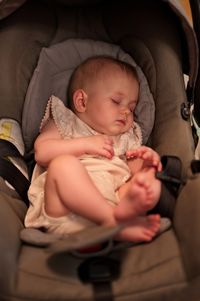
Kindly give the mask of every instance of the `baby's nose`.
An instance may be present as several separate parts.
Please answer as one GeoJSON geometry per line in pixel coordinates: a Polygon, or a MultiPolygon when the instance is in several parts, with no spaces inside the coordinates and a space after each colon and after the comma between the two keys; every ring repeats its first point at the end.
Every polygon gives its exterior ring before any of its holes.
{"type": "Polygon", "coordinates": [[[131,112],[129,108],[128,109],[127,107],[123,109],[123,114],[128,115],[126,114],[130,114],[130,112],[131,112]]]}

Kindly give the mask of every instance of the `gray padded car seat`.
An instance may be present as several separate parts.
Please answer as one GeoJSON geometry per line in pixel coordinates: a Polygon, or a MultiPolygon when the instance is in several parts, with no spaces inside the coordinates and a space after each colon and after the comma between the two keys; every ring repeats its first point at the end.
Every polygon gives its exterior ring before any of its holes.
{"type": "MultiPolygon", "coordinates": [[[[0,23],[0,76],[0,116],[5,131],[1,137],[5,140],[9,122],[13,122],[21,131],[21,140],[25,147],[19,151],[29,166],[32,158],[32,146],[36,133],[29,135],[31,128],[26,113],[28,108],[27,101],[31,80],[36,69],[42,49],[47,49],[71,39],[88,39],[116,45],[133,58],[144,74],[155,104],[155,117],[147,143],[157,150],[161,156],[166,155],[180,157],[182,164],[182,177],[187,179],[178,196],[171,227],[149,243],[134,245],[117,245],[107,237],[112,237],[119,229],[94,229],[93,233],[79,234],[71,240],[69,250],[62,242],[52,243],[52,248],[46,247],[44,243],[40,246],[25,242],[20,239],[20,234],[24,227],[24,218],[27,208],[18,191],[13,190],[3,177],[0,178],[0,196],[1,202],[0,225],[0,300],[26,300],[40,301],[45,300],[82,301],[105,300],[130,301],[183,300],[189,296],[194,301],[198,296],[200,269],[200,241],[198,235],[200,228],[199,211],[200,179],[198,173],[193,175],[190,168],[191,162],[194,158],[195,145],[187,108],[191,105],[191,99],[187,99],[183,73],[189,76],[188,89],[193,89],[196,80],[198,59],[196,41],[192,28],[180,10],[177,1],[96,1],[69,1],[28,0],[9,15],[5,14],[0,23]],[[93,235],[99,231],[97,236],[105,243],[105,252],[81,253],[75,251],[83,246],[84,241],[91,243],[88,237],[93,235]]],[[[34,111],[40,108],[36,117],[40,119],[43,108],[36,99],[34,111]]]]}

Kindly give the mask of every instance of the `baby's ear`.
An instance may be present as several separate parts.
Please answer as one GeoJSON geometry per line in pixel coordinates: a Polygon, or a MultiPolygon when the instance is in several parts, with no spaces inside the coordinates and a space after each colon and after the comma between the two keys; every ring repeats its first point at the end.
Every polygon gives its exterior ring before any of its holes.
{"type": "Polygon", "coordinates": [[[74,92],[73,97],[74,106],[77,112],[81,112],[79,113],[85,112],[86,108],[87,98],[87,94],[83,91],[85,90],[79,89],[74,92]]]}

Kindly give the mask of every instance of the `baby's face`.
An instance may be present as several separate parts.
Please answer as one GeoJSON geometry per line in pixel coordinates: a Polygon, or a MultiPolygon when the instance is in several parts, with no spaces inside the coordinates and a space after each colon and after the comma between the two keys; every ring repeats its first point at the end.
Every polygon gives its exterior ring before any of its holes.
{"type": "Polygon", "coordinates": [[[136,79],[132,76],[128,75],[124,72],[120,70],[115,70],[115,72],[111,72],[108,70],[107,74],[99,80],[92,83],[91,82],[91,86],[87,92],[87,102],[84,120],[87,124],[99,133],[113,136],[121,134],[127,131],[132,126],[133,122],[133,113],[135,109],[137,102],[139,91],[139,85],[136,79]]]}

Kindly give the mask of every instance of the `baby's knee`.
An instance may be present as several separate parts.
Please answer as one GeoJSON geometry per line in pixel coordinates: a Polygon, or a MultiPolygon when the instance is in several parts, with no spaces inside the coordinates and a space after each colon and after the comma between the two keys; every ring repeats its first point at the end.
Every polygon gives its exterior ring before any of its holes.
{"type": "Polygon", "coordinates": [[[69,173],[71,169],[79,162],[78,158],[75,157],[71,155],[62,155],[53,159],[50,163],[48,167],[48,173],[50,173],[54,175],[54,177],[57,173],[62,174],[62,172],[65,172],[65,174],[67,170],[69,173]]]}

